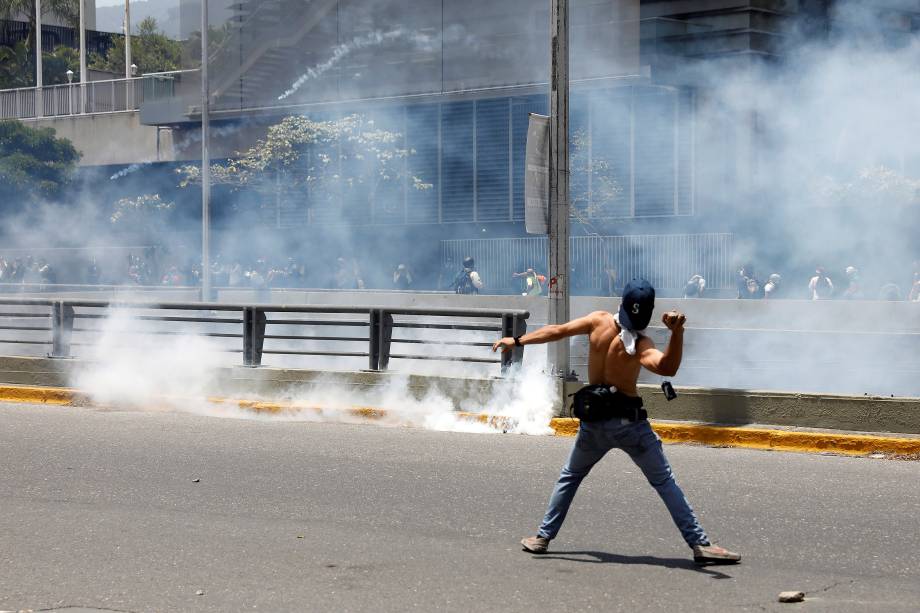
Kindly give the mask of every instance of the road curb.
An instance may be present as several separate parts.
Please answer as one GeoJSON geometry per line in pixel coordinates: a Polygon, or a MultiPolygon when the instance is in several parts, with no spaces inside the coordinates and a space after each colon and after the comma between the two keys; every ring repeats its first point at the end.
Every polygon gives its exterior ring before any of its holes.
{"type": "MultiPolygon", "coordinates": [[[[867,455],[876,453],[907,456],[920,455],[920,437],[884,436],[848,433],[773,429],[760,427],[743,427],[677,422],[652,421],[652,427],[665,443],[686,443],[720,447],[734,447],[814,453],[829,453],[849,455],[867,455]]],[[[60,406],[102,406],[84,392],[69,388],[50,388],[31,386],[0,386],[0,402],[46,404],[60,406]]],[[[218,405],[226,404],[257,413],[275,414],[296,413],[308,411],[321,414],[328,409],[318,405],[298,405],[276,402],[243,400],[209,396],[207,402],[218,405]]],[[[485,423],[500,430],[511,430],[514,425],[510,417],[460,411],[459,418],[485,423]]],[[[579,427],[579,420],[572,418],[553,418],[550,425],[556,436],[575,436],[579,427]]],[[[338,412],[360,419],[383,419],[389,414],[388,410],[369,407],[355,407],[338,412]]]]}

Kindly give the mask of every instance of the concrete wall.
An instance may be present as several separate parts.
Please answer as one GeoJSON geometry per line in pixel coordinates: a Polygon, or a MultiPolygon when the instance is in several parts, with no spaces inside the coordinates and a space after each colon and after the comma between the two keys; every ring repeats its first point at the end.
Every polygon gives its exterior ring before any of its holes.
{"type": "Polygon", "coordinates": [[[57,136],[68,139],[82,155],[79,166],[127,165],[126,164],[174,160],[172,130],[139,124],[139,112],[119,112],[114,113],[66,116],[62,117],[22,120],[32,127],[50,127],[56,130],[57,136]]]}
{"type": "MultiPolygon", "coordinates": [[[[731,425],[759,424],[836,429],[863,432],[887,432],[920,434],[920,398],[887,398],[710,389],[681,389],[677,400],[667,402],[659,389],[642,385],[640,390],[651,418],[731,425]]],[[[358,391],[373,398],[375,390],[382,390],[397,378],[406,382],[406,393],[420,400],[432,387],[454,400],[456,409],[488,412],[497,381],[493,379],[470,379],[423,376],[405,377],[391,373],[359,372],[329,372],[264,368],[220,368],[208,391],[215,395],[240,399],[265,400],[284,398],[313,387],[337,386],[358,391]]],[[[65,388],[74,380],[73,375],[88,364],[75,360],[54,360],[46,358],[0,358],[0,384],[34,385],[65,388]]],[[[560,389],[558,415],[568,415],[561,402],[563,396],[560,389]]],[[[581,384],[566,384],[565,398],[581,384]]]]}

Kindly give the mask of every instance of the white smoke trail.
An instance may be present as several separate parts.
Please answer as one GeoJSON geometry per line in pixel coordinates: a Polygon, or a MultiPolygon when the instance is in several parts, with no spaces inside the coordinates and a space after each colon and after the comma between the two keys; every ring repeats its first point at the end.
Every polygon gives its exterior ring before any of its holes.
{"type": "Polygon", "coordinates": [[[406,36],[406,32],[402,29],[396,29],[387,32],[375,31],[365,35],[357,37],[348,42],[335,47],[329,59],[309,69],[291,85],[291,87],[278,97],[278,100],[284,100],[293,94],[309,81],[318,78],[327,72],[347,56],[357,50],[380,45],[406,36]]]}
{"type": "Polygon", "coordinates": [[[145,166],[152,164],[154,162],[148,161],[147,162],[137,163],[132,164],[125,168],[117,172],[110,177],[110,180],[116,180],[133,173],[136,172],[145,166]]]}

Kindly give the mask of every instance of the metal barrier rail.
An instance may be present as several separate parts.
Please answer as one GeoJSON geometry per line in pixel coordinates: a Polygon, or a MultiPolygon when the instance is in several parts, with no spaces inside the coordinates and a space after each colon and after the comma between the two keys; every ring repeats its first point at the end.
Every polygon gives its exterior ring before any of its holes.
{"type": "Polygon", "coordinates": [[[74,333],[102,332],[103,328],[91,325],[91,321],[105,319],[115,310],[133,310],[131,329],[119,331],[122,335],[193,335],[224,339],[241,339],[242,343],[220,351],[243,354],[243,366],[261,366],[264,354],[307,356],[367,357],[369,370],[387,370],[391,359],[451,361],[501,364],[502,371],[523,359],[522,347],[498,356],[424,354],[392,351],[392,345],[457,347],[467,349],[490,348],[492,343],[479,340],[451,340],[413,337],[393,333],[414,330],[488,332],[492,336],[515,336],[525,333],[530,312],[522,310],[332,306],[309,305],[299,306],[252,304],[145,302],[125,302],[101,300],[52,300],[37,298],[0,298],[0,307],[16,307],[13,311],[0,310],[0,331],[23,332],[27,338],[11,338],[9,333],[0,332],[0,344],[51,346],[50,358],[72,358],[72,347],[94,343],[73,341],[74,333]],[[334,343],[364,343],[366,351],[340,351],[329,348],[310,349],[301,347],[266,347],[266,341],[322,341],[334,343]],[[367,334],[350,336],[339,333],[317,333],[310,331],[316,327],[344,328],[367,327],[367,334]],[[177,323],[208,324],[207,329],[174,329],[177,323]],[[135,322],[164,322],[168,327],[156,329],[135,324],[135,322]],[[51,337],[36,337],[35,332],[49,332],[51,337]],[[343,319],[332,317],[341,315],[362,316],[343,319]],[[46,325],[36,325],[37,319],[46,319],[46,325]]]}

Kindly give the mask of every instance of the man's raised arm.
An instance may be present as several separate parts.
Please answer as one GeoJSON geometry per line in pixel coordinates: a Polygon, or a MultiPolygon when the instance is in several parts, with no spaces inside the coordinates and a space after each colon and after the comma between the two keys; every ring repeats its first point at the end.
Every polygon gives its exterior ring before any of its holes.
{"type": "Polygon", "coordinates": [[[648,338],[640,339],[639,362],[647,369],[656,374],[669,377],[676,375],[682,360],[682,356],[684,325],[686,321],[686,316],[676,311],[672,311],[663,314],[662,321],[672,332],[667,346],[663,352],[654,347],[654,343],[648,338]]]}
{"type": "MultiPolygon", "coordinates": [[[[517,337],[518,346],[546,343],[578,335],[589,334],[596,324],[598,311],[580,318],[575,319],[564,324],[543,326],[536,331],[517,337]]],[[[517,345],[514,337],[505,337],[494,343],[492,350],[497,351],[500,347],[503,353],[512,349],[517,345]]]]}

